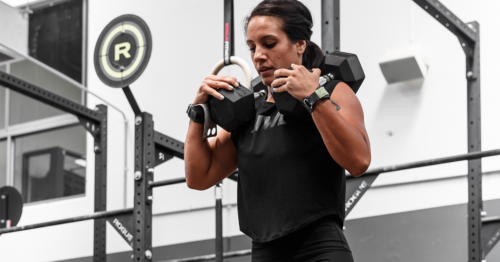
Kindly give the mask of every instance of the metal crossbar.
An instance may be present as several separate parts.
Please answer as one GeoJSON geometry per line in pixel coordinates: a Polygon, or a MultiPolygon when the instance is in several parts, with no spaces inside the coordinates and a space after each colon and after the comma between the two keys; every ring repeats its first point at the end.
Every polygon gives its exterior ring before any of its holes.
{"type": "Polygon", "coordinates": [[[133,210],[131,207],[127,209],[123,209],[119,210],[109,211],[98,212],[88,215],[81,216],[51,221],[45,222],[29,225],[0,229],[0,235],[10,233],[40,228],[58,225],[89,220],[109,217],[119,215],[128,214],[132,214],[133,210]]]}

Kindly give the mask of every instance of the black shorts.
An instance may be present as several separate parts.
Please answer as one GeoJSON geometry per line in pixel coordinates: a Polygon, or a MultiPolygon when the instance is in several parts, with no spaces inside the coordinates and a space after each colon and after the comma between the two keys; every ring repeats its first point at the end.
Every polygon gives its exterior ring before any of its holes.
{"type": "Polygon", "coordinates": [[[333,216],[326,216],[299,230],[277,239],[269,242],[252,242],[252,262],[318,262],[353,262],[353,257],[345,237],[342,231],[336,222],[333,216]]]}

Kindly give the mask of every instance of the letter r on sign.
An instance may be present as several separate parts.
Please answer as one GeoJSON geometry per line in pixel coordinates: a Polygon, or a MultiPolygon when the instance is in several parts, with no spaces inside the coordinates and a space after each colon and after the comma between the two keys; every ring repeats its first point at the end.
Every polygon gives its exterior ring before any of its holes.
{"type": "Polygon", "coordinates": [[[130,58],[131,56],[129,53],[129,51],[131,47],[130,43],[126,42],[124,42],[115,45],[115,61],[118,61],[120,58],[120,54],[123,54],[125,58],[130,58]]]}

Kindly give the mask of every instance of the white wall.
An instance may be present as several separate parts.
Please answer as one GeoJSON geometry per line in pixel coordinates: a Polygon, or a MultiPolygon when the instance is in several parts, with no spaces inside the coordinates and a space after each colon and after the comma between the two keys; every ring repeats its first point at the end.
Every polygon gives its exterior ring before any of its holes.
{"type": "MultiPolygon", "coordinates": [[[[376,167],[466,153],[467,143],[465,57],[456,37],[410,0],[342,0],[341,5],[341,50],[358,54],[364,68],[366,79],[358,94],[365,113],[365,121],[372,145],[372,167],[376,167]],[[411,35],[414,43],[421,43],[430,61],[429,73],[425,81],[387,85],[378,66],[378,60],[390,49],[410,44],[411,35]]],[[[202,80],[222,57],[222,0],[172,1],[91,0],[89,4],[89,88],[121,108],[133,124],[133,114],[121,90],[106,87],[98,78],[92,66],[94,46],[101,31],[109,21],[122,14],[134,14],[143,18],[150,27],[153,37],[153,52],[148,66],[142,77],[131,86],[142,110],[153,114],[156,130],[184,142],[189,120],[184,113],[202,80]]],[[[466,202],[466,179],[453,176],[466,174],[466,162],[382,174],[350,215],[351,219],[462,203],[466,202]],[[451,178],[437,181],[426,181],[438,177],[451,178]],[[402,185],[397,183],[423,181],[402,185]]],[[[186,210],[214,206],[213,188],[203,192],[189,190],[184,184],[155,189],[153,245],[159,246],[210,238],[214,237],[214,210],[182,212],[186,210]]],[[[495,13],[500,7],[499,1],[443,0],[444,4],[464,21],[477,21],[481,24],[482,80],[482,150],[500,148],[498,112],[500,108],[496,77],[500,69],[498,48],[500,39],[496,30],[500,20],[495,13]]],[[[1,236],[2,261],[49,261],[92,255],[92,221],[1,236]]],[[[124,208],[123,150],[128,150],[127,206],[131,206],[133,147],[133,127],[129,125],[128,148],[123,147],[123,120],[115,110],[109,108],[108,210],[124,208]]],[[[63,201],[43,205],[26,207],[21,224],[27,224],[92,212],[93,197],[89,194],[86,198],[63,201]]],[[[251,63],[241,25],[243,19],[259,1],[235,1],[236,43],[236,55],[251,63]]],[[[174,159],[157,168],[155,174],[157,180],[184,176],[184,161],[174,159]]],[[[310,9],[316,22],[312,41],[321,44],[320,11],[320,0],[303,1],[310,9]]],[[[495,189],[500,176],[493,174],[484,177],[484,199],[500,199],[500,191],[495,189]]],[[[225,210],[224,236],[239,234],[236,208],[225,210]]],[[[130,249],[112,228],[108,226],[108,253],[125,251],[130,249]]],[[[230,180],[224,183],[224,203],[236,203],[236,184],[230,180]]],[[[500,170],[499,157],[491,157],[483,160],[483,171],[500,170]]],[[[243,79],[243,73],[234,65],[220,72],[243,79]]],[[[93,175],[89,167],[87,176],[89,185],[93,185],[93,175]]],[[[101,102],[89,96],[89,108],[101,102]]],[[[93,156],[89,154],[89,166],[93,165],[93,156]]],[[[90,142],[88,152],[92,151],[90,142]]]]}

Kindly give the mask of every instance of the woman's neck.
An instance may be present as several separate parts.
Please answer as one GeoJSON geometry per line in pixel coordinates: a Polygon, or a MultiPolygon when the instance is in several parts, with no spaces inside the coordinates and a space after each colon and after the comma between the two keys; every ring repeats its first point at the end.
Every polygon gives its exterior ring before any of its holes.
{"type": "Polygon", "coordinates": [[[267,86],[268,90],[267,95],[266,102],[275,103],[274,98],[272,96],[271,91],[271,87],[268,86],[268,88],[267,86]]]}

